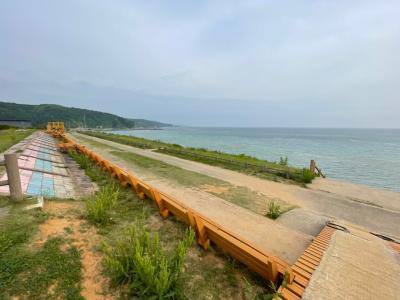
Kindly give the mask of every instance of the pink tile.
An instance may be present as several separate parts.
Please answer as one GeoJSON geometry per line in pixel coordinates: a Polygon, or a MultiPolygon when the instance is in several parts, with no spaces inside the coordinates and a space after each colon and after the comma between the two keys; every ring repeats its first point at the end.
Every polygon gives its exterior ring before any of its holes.
{"type": "Polygon", "coordinates": [[[21,183],[22,182],[29,182],[30,176],[20,176],[21,183]]]}
{"type": "Polygon", "coordinates": [[[9,187],[7,186],[0,186],[0,193],[9,193],[9,187]]]}
{"type": "Polygon", "coordinates": [[[25,166],[25,167],[30,168],[34,168],[35,164],[35,162],[33,161],[28,162],[25,166]]]}
{"type": "Polygon", "coordinates": [[[30,182],[21,182],[21,186],[23,194],[24,193],[26,193],[29,183],[30,182]]]}
{"type": "Polygon", "coordinates": [[[32,175],[32,171],[26,170],[20,170],[20,175],[23,176],[31,176],[32,175]]]}

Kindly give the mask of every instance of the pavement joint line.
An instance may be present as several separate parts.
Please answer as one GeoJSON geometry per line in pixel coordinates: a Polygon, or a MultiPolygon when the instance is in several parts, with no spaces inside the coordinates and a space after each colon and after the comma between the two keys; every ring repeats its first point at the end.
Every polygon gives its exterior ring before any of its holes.
{"type": "Polygon", "coordinates": [[[57,176],[70,177],[69,175],[60,173],[53,172],[40,169],[24,167],[19,167],[19,169],[26,170],[34,172],[37,172],[49,174],[57,176]]]}
{"type": "Polygon", "coordinates": [[[36,156],[24,154],[19,154],[19,156],[23,156],[28,157],[39,159],[41,160],[50,162],[54,164],[60,164],[64,165],[64,162],[60,162],[52,160],[45,159],[43,158],[39,158],[36,156]]]}
{"type": "Polygon", "coordinates": [[[30,145],[36,146],[51,150],[56,151],[57,151],[57,148],[55,147],[50,147],[44,146],[40,144],[34,143],[30,143],[30,145]]]}
{"type": "Polygon", "coordinates": [[[56,156],[62,157],[62,155],[51,153],[42,151],[35,149],[29,148],[25,148],[32,151],[35,151],[51,155],[56,156]]]}
{"type": "Polygon", "coordinates": [[[41,147],[49,150],[57,151],[57,146],[56,148],[54,144],[53,147],[46,145],[38,144],[40,143],[31,142],[29,145],[37,147],[41,147]]]}
{"type": "Polygon", "coordinates": [[[33,140],[31,140],[31,142],[35,142],[40,143],[46,145],[55,145],[55,142],[51,142],[39,141],[35,139],[33,140]]]}
{"type": "Polygon", "coordinates": [[[47,140],[49,141],[38,139],[31,139],[28,141],[35,141],[46,144],[53,144],[55,143],[54,139],[53,141],[47,140]]]}

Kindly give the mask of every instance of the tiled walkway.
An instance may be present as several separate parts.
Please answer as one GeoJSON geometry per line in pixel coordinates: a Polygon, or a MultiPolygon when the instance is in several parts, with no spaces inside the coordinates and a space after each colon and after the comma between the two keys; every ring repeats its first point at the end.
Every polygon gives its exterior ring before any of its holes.
{"type": "MultiPolygon", "coordinates": [[[[23,151],[18,158],[18,162],[20,169],[21,184],[23,193],[30,196],[37,196],[42,195],[49,198],[57,197],[58,198],[73,198],[74,194],[72,181],[68,173],[63,159],[61,155],[57,150],[56,145],[56,141],[50,136],[40,131],[34,136],[30,142],[25,145],[23,151]]],[[[9,190],[8,186],[0,186],[0,193],[8,194],[9,190]]],[[[6,180],[8,175],[4,174],[0,180],[6,180]]]]}

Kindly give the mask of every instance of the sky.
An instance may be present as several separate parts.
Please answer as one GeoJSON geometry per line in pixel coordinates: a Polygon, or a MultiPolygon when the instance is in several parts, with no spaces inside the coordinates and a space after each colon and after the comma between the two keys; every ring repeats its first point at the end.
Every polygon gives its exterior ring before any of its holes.
{"type": "Polygon", "coordinates": [[[66,1],[46,0],[1,0],[0,5],[0,101],[34,104],[51,103],[110,112],[126,117],[151,119],[180,125],[199,126],[325,127],[400,128],[400,1],[338,1],[275,1],[229,0],[199,1],[70,0],[66,1]]]}

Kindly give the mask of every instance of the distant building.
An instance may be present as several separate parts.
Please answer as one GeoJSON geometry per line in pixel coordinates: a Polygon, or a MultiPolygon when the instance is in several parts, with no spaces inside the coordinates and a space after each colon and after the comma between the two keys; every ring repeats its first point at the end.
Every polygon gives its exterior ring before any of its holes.
{"type": "Polygon", "coordinates": [[[0,119],[0,125],[6,125],[10,126],[23,128],[32,127],[32,123],[31,120],[15,119],[17,120],[0,119]]]}

